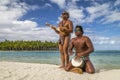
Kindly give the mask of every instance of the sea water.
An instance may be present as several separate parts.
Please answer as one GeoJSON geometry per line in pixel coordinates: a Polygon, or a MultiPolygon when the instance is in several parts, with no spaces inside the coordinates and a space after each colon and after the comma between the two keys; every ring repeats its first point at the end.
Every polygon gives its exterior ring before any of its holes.
{"type": "MultiPolygon", "coordinates": [[[[20,62],[34,63],[45,64],[51,64],[60,65],[61,61],[60,59],[60,55],[59,51],[0,51],[0,61],[5,61],[20,62]]],[[[111,51],[107,50],[109,51],[96,51],[90,54],[90,58],[92,62],[96,69],[120,69],[120,51],[111,51]]]]}

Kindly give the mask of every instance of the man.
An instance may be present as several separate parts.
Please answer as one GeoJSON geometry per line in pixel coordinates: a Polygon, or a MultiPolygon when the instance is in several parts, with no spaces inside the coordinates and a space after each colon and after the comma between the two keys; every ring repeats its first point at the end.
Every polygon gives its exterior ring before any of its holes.
{"type": "Polygon", "coordinates": [[[59,48],[61,60],[62,64],[61,64],[60,68],[65,68],[65,65],[66,67],[69,61],[68,50],[68,48],[71,35],[69,34],[73,32],[73,24],[71,20],[69,20],[69,13],[66,11],[63,12],[61,18],[62,16],[62,21],[60,22],[58,26],[60,30],[61,31],[56,30],[56,28],[52,28],[57,32],[55,33],[58,33],[60,37],[59,42],[59,48]]]}
{"type": "MultiPolygon", "coordinates": [[[[82,70],[92,74],[93,73],[95,72],[94,66],[92,64],[89,58],[89,54],[94,51],[94,50],[91,40],[90,41],[89,37],[83,35],[84,32],[83,31],[82,26],[76,26],[75,31],[75,33],[76,37],[74,38],[72,38],[69,49],[70,56],[71,55],[73,54],[73,50],[72,52],[73,48],[74,48],[76,52],[75,55],[75,60],[77,60],[82,57],[84,57],[84,60],[85,64],[83,68],[82,66],[82,70]]],[[[74,68],[74,67],[71,62],[71,60],[68,65],[65,69],[67,71],[68,71],[73,68],[74,68]]]]}

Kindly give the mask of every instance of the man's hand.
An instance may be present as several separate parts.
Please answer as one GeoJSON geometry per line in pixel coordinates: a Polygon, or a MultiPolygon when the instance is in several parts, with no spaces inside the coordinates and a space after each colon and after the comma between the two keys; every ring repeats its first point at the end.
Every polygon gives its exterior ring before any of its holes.
{"type": "Polygon", "coordinates": [[[74,52],[73,51],[69,51],[69,55],[72,55],[74,52]]]}
{"type": "Polygon", "coordinates": [[[78,58],[79,57],[83,57],[82,56],[81,54],[83,53],[77,53],[78,58]]]}
{"type": "Polygon", "coordinates": [[[56,28],[52,26],[51,28],[55,30],[56,30],[56,28]]]}
{"type": "Polygon", "coordinates": [[[75,60],[78,60],[80,58],[77,56],[76,55],[75,60]]]}
{"type": "Polygon", "coordinates": [[[66,28],[64,27],[60,27],[61,32],[62,31],[66,31],[66,28]]]}

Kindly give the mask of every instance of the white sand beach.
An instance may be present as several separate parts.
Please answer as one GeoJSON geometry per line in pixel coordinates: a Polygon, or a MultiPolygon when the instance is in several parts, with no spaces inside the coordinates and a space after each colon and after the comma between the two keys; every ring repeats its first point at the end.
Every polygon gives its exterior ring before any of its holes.
{"type": "Polygon", "coordinates": [[[62,69],[58,68],[59,67],[58,65],[44,64],[28,63],[12,62],[6,62],[2,61],[1,63],[0,61],[0,80],[120,80],[120,69],[108,70],[103,70],[99,72],[97,72],[94,74],[82,73],[84,74],[78,74],[70,72],[67,72],[62,69]]]}

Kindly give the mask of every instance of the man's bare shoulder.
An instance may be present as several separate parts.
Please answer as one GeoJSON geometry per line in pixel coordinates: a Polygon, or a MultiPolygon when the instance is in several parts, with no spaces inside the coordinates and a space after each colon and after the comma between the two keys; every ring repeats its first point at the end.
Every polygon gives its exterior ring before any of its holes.
{"type": "Polygon", "coordinates": [[[59,24],[62,24],[62,21],[60,21],[59,24]]]}
{"type": "Polygon", "coordinates": [[[76,37],[75,37],[70,40],[72,41],[76,40],[76,37]]]}
{"type": "Polygon", "coordinates": [[[68,19],[68,22],[71,23],[72,23],[72,21],[68,19]]]}
{"type": "Polygon", "coordinates": [[[83,38],[90,38],[87,36],[83,35],[83,38]]]}
{"type": "Polygon", "coordinates": [[[89,40],[91,39],[87,36],[83,36],[83,39],[88,40],[89,40]]]}

